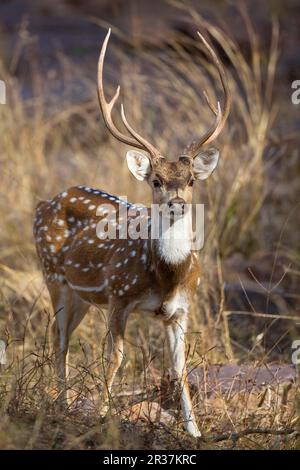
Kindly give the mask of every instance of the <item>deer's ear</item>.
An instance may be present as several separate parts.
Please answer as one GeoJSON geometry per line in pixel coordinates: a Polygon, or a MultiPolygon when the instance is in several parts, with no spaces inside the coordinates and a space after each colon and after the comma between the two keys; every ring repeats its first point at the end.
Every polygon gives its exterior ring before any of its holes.
{"type": "Polygon", "coordinates": [[[128,168],[135,177],[137,179],[141,181],[145,180],[150,174],[151,172],[151,164],[149,158],[144,154],[138,151],[134,150],[131,150],[127,152],[126,156],[128,168]]]}
{"type": "Polygon", "coordinates": [[[207,179],[215,169],[218,163],[219,156],[219,152],[216,148],[211,148],[206,150],[199,153],[193,160],[193,172],[195,179],[202,180],[207,179]]]}

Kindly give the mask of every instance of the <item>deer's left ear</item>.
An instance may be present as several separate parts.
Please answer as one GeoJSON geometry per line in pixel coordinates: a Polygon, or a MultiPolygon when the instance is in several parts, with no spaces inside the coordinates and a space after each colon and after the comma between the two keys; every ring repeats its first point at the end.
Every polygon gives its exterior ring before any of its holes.
{"type": "Polygon", "coordinates": [[[193,160],[193,172],[195,179],[202,180],[207,179],[215,169],[218,163],[219,155],[219,151],[214,148],[210,148],[199,153],[193,160]]]}
{"type": "Polygon", "coordinates": [[[147,178],[151,172],[151,164],[149,158],[144,154],[136,150],[131,150],[127,152],[126,156],[128,168],[135,177],[136,178],[141,181],[147,179],[147,178]]]}

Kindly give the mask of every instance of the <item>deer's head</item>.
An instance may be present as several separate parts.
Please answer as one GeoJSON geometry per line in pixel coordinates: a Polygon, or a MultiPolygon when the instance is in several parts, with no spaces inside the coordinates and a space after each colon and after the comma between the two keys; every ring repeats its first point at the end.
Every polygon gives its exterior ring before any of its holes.
{"type": "Polygon", "coordinates": [[[115,125],[111,116],[113,108],[119,96],[120,90],[119,86],[110,102],[106,101],[103,88],[103,69],[104,59],[110,34],[109,30],[104,41],[99,58],[98,69],[98,94],[100,106],[105,123],[112,135],[120,141],[136,148],[128,151],[126,156],[129,169],[138,180],[147,182],[151,188],[153,197],[153,202],[157,204],[167,204],[171,210],[177,214],[183,212],[184,205],[192,201],[193,184],[197,180],[204,180],[213,172],[218,163],[219,153],[217,149],[203,147],[212,142],[219,135],[225,124],[230,110],[230,98],[225,71],[214,50],[202,35],[198,31],[198,35],[207,49],[218,71],[224,92],[224,107],[222,111],[219,100],[216,106],[211,103],[205,93],[208,105],[215,115],[214,125],[198,140],[188,146],[176,161],[169,161],[149,142],[134,130],[127,121],[123,105],[121,105],[121,113],[122,121],[130,135],[123,134],[115,125]],[[143,153],[135,149],[144,150],[147,154],[143,153]]]}

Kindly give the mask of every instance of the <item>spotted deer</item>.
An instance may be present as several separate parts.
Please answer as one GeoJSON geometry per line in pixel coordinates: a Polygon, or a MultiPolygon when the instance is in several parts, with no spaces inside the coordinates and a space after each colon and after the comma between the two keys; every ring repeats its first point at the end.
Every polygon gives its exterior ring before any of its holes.
{"type": "MultiPolygon", "coordinates": [[[[219,100],[216,106],[207,99],[208,104],[215,115],[214,125],[198,140],[189,145],[176,161],[169,161],[150,143],[133,129],[126,118],[123,106],[121,106],[121,117],[128,134],[118,130],[112,118],[112,111],[120,93],[119,86],[110,102],[106,101],[103,85],[103,65],[110,34],[109,30],[103,43],[98,64],[98,97],[103,119],[108,129],[116,139],[136,149],[128,151],[126,157],[129,170],[138,181],[146,181],[151,188],[153,204],[165,204],[169,209],[169,230],[155,238],[114,237],[102,239],[97,230],[98,224],[105,217],[98,209],[109,204],[114,208],[117,217],[125,212],[130,222],[134,216],[130,215],[135,206],[105,191],[83,186],[73,187],[59,194],[51,200],[40,202],[37,207],[34,229],[37,250],[43,269],[44,276],[50,295],[55,315],[53,326],[53,339],[56,369],[61,396],[66,400],[67,358],[70,336],[85,316],[91,304],[108,309],[109,321],[107,363],[103,406],[108,402],[114,378],[122,360],[125,328],[130,312],[154,313],[164,324],[173,372],[179,386],[184,426],[189,434],[196,437],[201,435],[195,419],[189,390],[186,364],[184,339],[188,315],[189,304],[195,293],[200,277],[198,254],[192,248],[190,224],[183,224],[185,207],[192,202],[193,185],[195,181],[206,179],[218,165],[219,152],[214,148],[203,148],[218,136],[225,124],[230,108],[230,98],[225,71],[213,48],[202,35],[198,34],[218,71],[224,93],[224,105],[222,110],[219,100]]],[[[150,208],[145,216],[140,216],[140,224],[152,225],[150,208]]],[[[120,227],[120,220],[116,224],[120,227]]]]}

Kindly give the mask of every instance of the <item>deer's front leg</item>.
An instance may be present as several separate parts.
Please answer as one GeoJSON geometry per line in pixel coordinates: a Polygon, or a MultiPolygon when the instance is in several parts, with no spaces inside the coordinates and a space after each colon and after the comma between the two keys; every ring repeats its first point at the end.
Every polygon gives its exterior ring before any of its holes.
{"type": "Polygon", "coordinates": [[[186,318],[186,313],[176,318],[166,321],[165,322],[166,333],[172,368],[174,373],[177,378],[180,387],[181,399],[181,406],[184,422],[184,426],[187,432],[194,437],[200,437],[201,433],[198,428],[193,411],[188,382],[185,355],[185,340],[186,318]]]}

